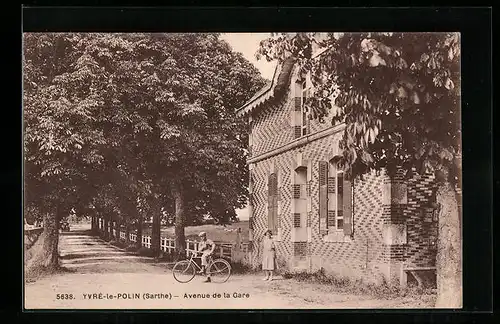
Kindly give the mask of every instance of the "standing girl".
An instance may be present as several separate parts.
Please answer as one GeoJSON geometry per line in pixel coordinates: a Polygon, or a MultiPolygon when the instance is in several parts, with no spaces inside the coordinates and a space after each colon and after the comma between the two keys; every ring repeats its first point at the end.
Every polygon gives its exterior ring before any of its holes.
{"type": "Polygon", "coordinates": [[[276,262],[275,246],[274,242],[272,238],[272,232],[269,230],[267,230],[264,235],[263,244],[263,249],[262,270],[266,273],[266,277],[262,280],[268,281],[266,280],[273,281],[273,272],[275,269],[276,262]]]}

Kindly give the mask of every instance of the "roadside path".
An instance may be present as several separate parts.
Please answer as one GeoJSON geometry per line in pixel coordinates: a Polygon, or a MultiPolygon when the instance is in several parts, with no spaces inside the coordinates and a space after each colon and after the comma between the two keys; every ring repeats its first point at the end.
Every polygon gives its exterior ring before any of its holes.
{"type": "Polygon", "coordinates": [[[363,308],[410,308],[431,307],[432,300],[417,300],[413,298],[385,300],[378,300],[371,296],[340,294],[331,287],[320,284],[304,283],[278,277],[276,281],[268,282],[262,281],[259,275],[234,275],[225,283],[202,283],[203,277],[195,277],[191,282],[182,284],[175,281],[170,270],[163,264],[156,263],[150,258],[137,256],[124,251],[90,235],[86,225],[75,225],[71,232],[62,234],[60,238],[61,265],[70,271],[42,278],[35,282],[25,283],[25,309],[205,309],[209,308],[224,309],[302,309],[363,308]],[[58,295],[66,298],[58,299],[58,295]]]}

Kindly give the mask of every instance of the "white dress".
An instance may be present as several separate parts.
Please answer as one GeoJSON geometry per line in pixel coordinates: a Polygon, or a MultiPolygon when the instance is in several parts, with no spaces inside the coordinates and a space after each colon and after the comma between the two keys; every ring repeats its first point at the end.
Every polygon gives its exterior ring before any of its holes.
{"type": "Polygon", "coordinates": [[[264,237],[263,244],[262,270],[275,270],[275,245],[273,240],[267,237],[264,237]]]}

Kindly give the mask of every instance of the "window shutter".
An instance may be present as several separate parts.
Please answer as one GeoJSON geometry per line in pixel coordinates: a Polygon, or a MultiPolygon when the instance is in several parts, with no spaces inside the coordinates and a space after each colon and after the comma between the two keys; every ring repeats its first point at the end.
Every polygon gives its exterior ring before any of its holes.
{"type": "Polygon", "coordinates": [[[277,198],[277,175],[278,174],[274,173],[269,175],[268,182],[268,228],[275,234],[277,227],[278,216],[277,213],[277,203],[278,205],[277,198]]]}
{"type": "Polygon", "coordinates": [[[328,205],[328,192],[327,188],[328,168],[328,162],[320,161],[319,164],[319,218],[320,234],[324,235],[327,234],[327,227],[328,205]]]}
{"type": "Polygon", "coordinates": [[[294,126],[294,138],[296,139],[301,137],[302,135],[302,127],[300,126],[294,126]]]}
{"type": "Polygon", "coordinates": [[[273,212],[272,225],[270,228],[272,231],[273,235],[275,235],[277,234],[278,224],[278,205],[277,198],[276,194],[273,198],[273,212]]]}
{"type": "Polygon", "coordinates": [[[271,229],[272,229],[273,220],[274,206],[274,200],[272,196],[269,196],[268,205],[268,228],[271,229]]]}
{"type": "Polygon", "coordinates": [[[277,175],[278,174],[274,173],[272,175],[272,186],[273,190],[272,191],[272,195],[276,197],[278,193],[277,191],[278,187],[277,179],[277,175]]]}
{"type": "Polygon", "coordinates": [[[277,173],[276,182],[276,191],[277,189],[276,196],[276,215],[275,228],[277,232],[280,227],[281,227],[281,216],[282,210],[281,212],[282,205],[282,201],[281,203],[282,197],[281,182],[281,177],[280,173],[277,173]]]}
{"type": "Polygon", "coordinates": [[[301,226],[301,214],[299,213],[293,213],[293,224],[294,228],[300,228],[301,226]]]}
{"type": "Polygon", "coordinates": [[[274,206],[274,198],[271,193],[272,193],[272,189],[273,188],[269,187],[268,200],[268,224],[267,226],[270,230],[272,227],[273,220],[274,206]]]}
{"type": "Polygon", "coordinates": [[[293,199],[298,199],[302,198],[301,195],[301,185],[299,184],[294,184],[293,187],[293,199]]]}
{"type": "Polygon", "coordinates": [[[336,224],[335,223],[335,210],[328,210],[328,217],[327,224],[328,228],[333,227],[331,228],[335,228],[336,224]]]}
{"type": "Polygon", "coordinates": [[[345,235],[352,235],[352,226],[353,212],[352,187],[352,183],[344,177],[343,186],[343,229],[345,235]]]}
{"type": "Polygon", "coordinates": [[[324,161],[320,161],[319,164],[319,184],[321,188],[321,186],[325,186],[327,185],[328,171],[328,163],[324,161]]]}
{"type": "Polygon", "coordinates": [[[294,101],[294,111],[300,111],[298,112],[302,111],[302,107],[301,102],[302,98],[300,96],[296,96],[294,101]]]}
{"type": "Polygon", "coordinates": [[[328,184],[328,193],[336,194],[335,182],[335,177],[331,176],[333,177],[328,177],[327,182],[328,180],[327,186],[328,184]]]}

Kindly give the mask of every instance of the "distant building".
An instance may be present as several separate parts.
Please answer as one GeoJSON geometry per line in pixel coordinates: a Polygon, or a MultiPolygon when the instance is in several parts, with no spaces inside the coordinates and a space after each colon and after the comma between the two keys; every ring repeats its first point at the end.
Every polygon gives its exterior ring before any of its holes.
{"type": "Polygon", "coordinates": [[[256,267],[260,264],[259,248],[264,232],[268,228],[273,231],[279,263],[291,271],[315,271],[322,268],[329,273],[372,281],[406,284],[408,278],[417,279],[424,273],[435,269],[437,222],[430,204],[433,196],[433,177],[416,175],[410,182],[397,177],[391,179],[384,172],[367,174],[362,180],[347,181],[342,171],[331,160],[341,153],[338,144],[345,126],[341,124],[332,126],[329,119],[324,123],[309,119],[304,104],[305,98],[311,95],[311,81],[309,76],[300,76],[293,60],[289,59],[277,67],[273,79],[244,105],[237,109],[237,114],[249,120],[249,140],[250,200],[249,204],[250,236],[252,251],[249,255],[249,262],[256,267]]]}

